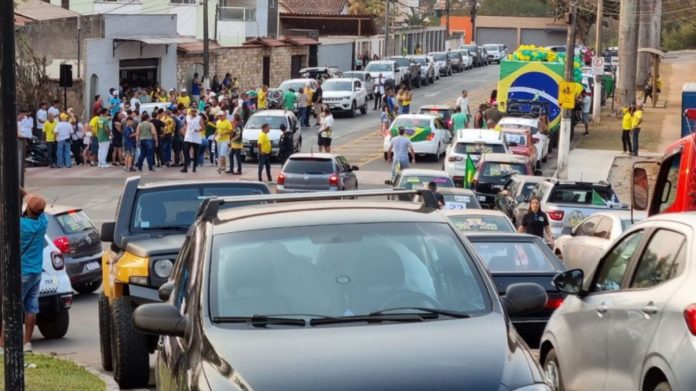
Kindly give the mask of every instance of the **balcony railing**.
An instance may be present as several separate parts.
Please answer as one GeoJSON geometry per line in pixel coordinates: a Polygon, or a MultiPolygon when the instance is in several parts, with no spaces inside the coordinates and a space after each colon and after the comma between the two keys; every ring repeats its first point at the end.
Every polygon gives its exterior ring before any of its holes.
{"type": "Polygon", "coordinates": [[[219,12],[220,10],[219,16],[220,20],[227,21],[256,21],[256,9],[251,8],[237,7],[220,7],[219,12]]]}

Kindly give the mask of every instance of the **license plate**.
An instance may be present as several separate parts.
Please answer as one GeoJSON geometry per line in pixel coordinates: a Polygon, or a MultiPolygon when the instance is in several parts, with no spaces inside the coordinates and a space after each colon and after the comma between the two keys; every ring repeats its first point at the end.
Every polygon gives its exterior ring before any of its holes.
{"type": "Polygon", "coordinates": [[[484,196],[479,196],[477,197],[479,201],[486,201],[486,197],[484,196]]]}
{"type": "Polygon", "coordinates": [[[100,266],[98,262],[91,262],[85,265],[85,269],[88,271],[91,271],[99,269],[100,266]]]}

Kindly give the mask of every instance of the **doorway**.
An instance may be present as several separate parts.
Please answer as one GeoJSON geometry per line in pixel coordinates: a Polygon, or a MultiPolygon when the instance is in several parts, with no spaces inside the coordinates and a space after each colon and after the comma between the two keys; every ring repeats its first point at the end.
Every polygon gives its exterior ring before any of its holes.
{"type": "Polygon", "coordinates": [[[300,78],[300,69],[302,69],[303,57],[305,56],[299,55],[294,55],[292,56],[291,57],[291,78],[300,78]]]}
{"type": "Polygon", "coordinates": [[[262,79],[262,84],[270,86],[270,66],[271,60],[270,56],[264,56],[263,58],[262,79]]]}

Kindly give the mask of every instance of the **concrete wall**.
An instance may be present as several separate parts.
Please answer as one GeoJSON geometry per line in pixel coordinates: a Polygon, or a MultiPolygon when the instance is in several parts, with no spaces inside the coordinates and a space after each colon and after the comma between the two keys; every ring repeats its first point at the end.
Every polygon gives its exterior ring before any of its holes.
{"type": "Polygon", "coordinates": [[[138,15],[107,15],[104,15],[105,26],[104,31],[104,38],[123,37],[177,37],[177,30],[176,15],[150,15],[146,14],[138,15]]]}
{"type": "Polygon", "coordinates": [[[176,29],[179,35],[186,36],[196,36],[197,31],[196,31],[198,15],[197,4],[171,4],[169,13],[176,15],[177,24],[176,29]]]}
{"type": "Polygon", "coordinates": [[[333,65],[337,66],[343,71],[352,69],[353,61],[353,42],[349,43],[323,44],[318,47],[318,66],[333,65]]]}

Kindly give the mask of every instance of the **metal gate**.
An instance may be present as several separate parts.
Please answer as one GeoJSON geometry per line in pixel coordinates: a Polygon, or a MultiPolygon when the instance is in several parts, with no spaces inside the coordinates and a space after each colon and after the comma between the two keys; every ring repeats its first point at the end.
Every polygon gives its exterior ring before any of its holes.
{"type": "Polygon", "coordinates": [[[517,47],[517,30],[513,28],[493,28],[483,27],[476,29],[476,41],[477,45],[492,44],[505,44],[510,52],[514,51],[517,47]]]}
{"type": "Polygon", "coordinates": [[[352,69],[353,61],[352,55],[353,51],[353,42],[348,43],[332,44],[323,44],[318,47],[318,66],[321,67],[328,65],[334,65],[339,67],[343,71],[347,71],[352,69]]]}
{"type": "Polygon", "coordinates": [[[553,30],[531,29],[521,29],[521,45],[551,46],[561,45],[565,45],[567,35],[565,30],[553,30]]]}

